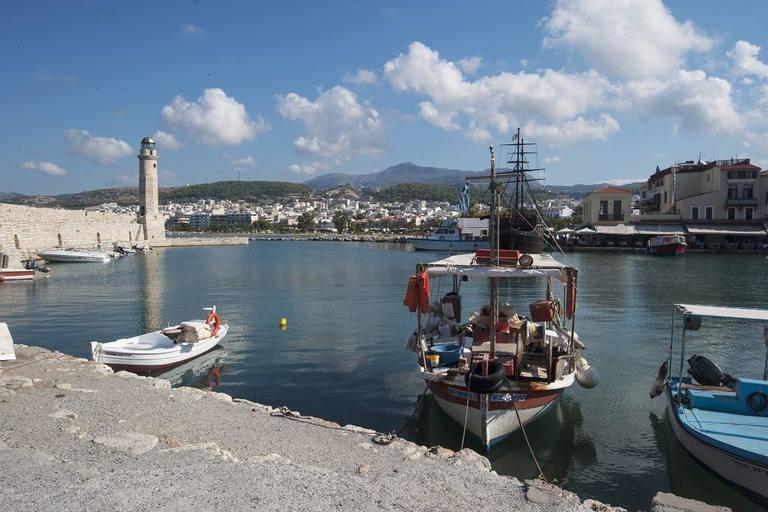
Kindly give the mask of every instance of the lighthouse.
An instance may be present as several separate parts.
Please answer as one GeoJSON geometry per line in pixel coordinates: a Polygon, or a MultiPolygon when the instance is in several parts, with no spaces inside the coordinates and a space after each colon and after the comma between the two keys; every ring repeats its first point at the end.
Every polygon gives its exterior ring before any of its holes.
{"type": "Polygon", "coordinates": [[[155,141],[149,137],[145,137],[141,142],[140,152],[138,156],[139,162],[139,203],[138,222],[143,225],[143,236],[145,241],[156,244],[165,240],[164,220],[159,211],[159,195],[157,162],[159,158],[155,146],[155,141]]]}

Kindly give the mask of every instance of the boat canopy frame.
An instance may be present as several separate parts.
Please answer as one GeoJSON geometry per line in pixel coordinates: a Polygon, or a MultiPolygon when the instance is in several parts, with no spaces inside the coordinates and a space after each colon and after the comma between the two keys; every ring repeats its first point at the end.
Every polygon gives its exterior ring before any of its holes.
{"type": "Polygon", "coordinates": [[[764,323],[764,331],[766,351],[763,380],[768,380],[768,310],[760,309],[681,304],[675,304],[669,350],[669,367],[672,368],[673,345],[678,313],[682,315],[682,329],[680,355],[679,382],[682,382],[685,359],[685,349],[686,331],[691,330],[698,330],[698,325],[690,319],[717,318],[745,321],[759,323],[764,323]]]}

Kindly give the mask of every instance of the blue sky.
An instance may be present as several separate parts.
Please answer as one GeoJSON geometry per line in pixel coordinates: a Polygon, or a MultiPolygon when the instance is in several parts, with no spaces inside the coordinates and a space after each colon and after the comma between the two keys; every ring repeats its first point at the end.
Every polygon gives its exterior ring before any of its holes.
{"type": "Polygon", "coordinates": [[[506,142],[519,126],[527,140],[536,142],[548,185],[638,181],[678,160],[747,158],[768,169],[768,1],[666,0],[444,1],[202,1],[146,2],[35,1],[5,2],[0,23],[0,191],[49,195],[120,186],[138,186],[138,150],[141,139],[149,135],[157,141],[161,187],[239,179],[301,182],[329,172],[372,173],[403,162],[471,171],[488,168],[488,145],[506,142]]]}

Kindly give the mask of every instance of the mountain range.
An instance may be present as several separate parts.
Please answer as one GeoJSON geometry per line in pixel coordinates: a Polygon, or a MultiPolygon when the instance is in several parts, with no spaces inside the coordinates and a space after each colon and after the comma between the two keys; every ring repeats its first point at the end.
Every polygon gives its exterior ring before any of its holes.
{"type": "MultiPolygon", "coordinates": [[[[204,198],[213,198],[277,200],[312,195],[312,191],[326,191],[345,186],[366,190],[381,190],[408,183],[416,183],[454,188],[462,187],[467,177],[487,175],[489,170],[473,171],[419,166],[411,162],[405,162],[375,173],[356,175],[337,173],[326,174],[306,181],[302,184],[283,182],[255,181],[219,182],[205,184],[160,188],[160,202],[171,200],[179,202],[204,198]]],[[[80,208],[112,202],[125,205],[138,203],[138,187],[122,187],[51,196],[28,196],[16,193],[0,192],[0,201],[31,206],[80,208]]],[[[569,195],[575,198],[580,198],[604,185],[604,184],[563,186],[547,185],[543,188],[556,195],[569,195]]],[[[641,182],[621,186],[635,193],[640,189],[641,182]]]]}

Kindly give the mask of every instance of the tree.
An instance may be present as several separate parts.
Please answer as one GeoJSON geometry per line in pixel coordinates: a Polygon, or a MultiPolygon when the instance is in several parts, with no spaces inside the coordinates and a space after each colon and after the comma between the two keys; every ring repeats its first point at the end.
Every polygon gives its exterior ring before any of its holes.
{"type": "Polygon", "coordinates": [[[312,231],[314,227],[314,220],[313,215],[309,212],[305,212],[300,215],[297,220],[297,227],[301,232],[305,232],[312,231]]]}
{"type": "Polygon", "coordinates": [[[332,221],[338,233],[343,233],[347,228],[349,224],[350,218],[349,213],[344,210],[336,210],[333,216],[332,221]]]}

